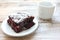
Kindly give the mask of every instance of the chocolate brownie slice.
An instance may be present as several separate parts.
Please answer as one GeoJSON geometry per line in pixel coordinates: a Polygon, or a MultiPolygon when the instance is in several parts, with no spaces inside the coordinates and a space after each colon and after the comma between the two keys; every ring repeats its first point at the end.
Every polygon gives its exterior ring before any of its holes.
{"type": "Polygon", "coordinates": [[[25,30],[23,28],[25,27],[27,29],[31,28],[35,23],[33,21],[34,17],[29,15],[30,14],[22,13],[17,14],[19,13],[12,15],[10,15],[8,20],[7,21],[8,23],[15,32],[18,33],[22,31],[23,30],[25,30]]]}

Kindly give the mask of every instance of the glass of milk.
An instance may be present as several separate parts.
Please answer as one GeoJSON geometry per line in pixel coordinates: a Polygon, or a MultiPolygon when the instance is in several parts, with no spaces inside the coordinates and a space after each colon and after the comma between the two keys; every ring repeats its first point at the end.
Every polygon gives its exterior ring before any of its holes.
{"type": "Polygon", "coordinates": [[[51,19],[53,15],[55,7],[55,5],[53,3],[49,2],[40,2],[39,5],[39,18],[46,20],[51,19]]]}

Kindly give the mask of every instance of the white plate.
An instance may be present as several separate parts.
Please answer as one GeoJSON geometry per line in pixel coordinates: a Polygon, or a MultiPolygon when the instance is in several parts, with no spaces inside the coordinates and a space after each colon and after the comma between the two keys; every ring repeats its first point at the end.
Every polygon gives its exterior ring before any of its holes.
{"type": "Polygon", "coordinates": [[[36,24],[29,29],[23,31],[19,33],[15,33],[9,25],[8,26],[7,19],[2,22],[1,28],[4,33],[10,36],[17,37],[25,36],[30,34],[34,32],[38,27],[38,21],[35,17],[34,22],[36,24]]]}

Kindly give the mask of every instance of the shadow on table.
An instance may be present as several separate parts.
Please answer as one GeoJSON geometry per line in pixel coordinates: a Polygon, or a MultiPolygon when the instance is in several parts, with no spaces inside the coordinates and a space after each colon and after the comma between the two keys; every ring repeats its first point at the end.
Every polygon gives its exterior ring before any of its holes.
{"type": "Polygon", "coordinates": [[[34,38],[35,33],[32,33],[32,34],[22,37],[13,37],[7,36],[3,37],[6,39],[4,40],[30,40],[34,38]]]}

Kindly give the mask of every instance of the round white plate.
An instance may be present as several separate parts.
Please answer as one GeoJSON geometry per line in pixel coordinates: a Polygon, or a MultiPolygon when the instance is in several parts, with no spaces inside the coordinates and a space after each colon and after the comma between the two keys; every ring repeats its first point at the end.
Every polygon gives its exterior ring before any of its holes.
{"type": "Polygon", "coordinates": [[[34,21],[35,25],[31,27],[31,28],[23,31],[19,33],[15,33],[12,28],[8,25],[7,20],[7,19],[2,22],[1,28],[4,33],[10,36],[17,37],[25,36],[30,34],[35,31],[38,27],[38,20],[36,18],[32,21],[34,21]]]}

